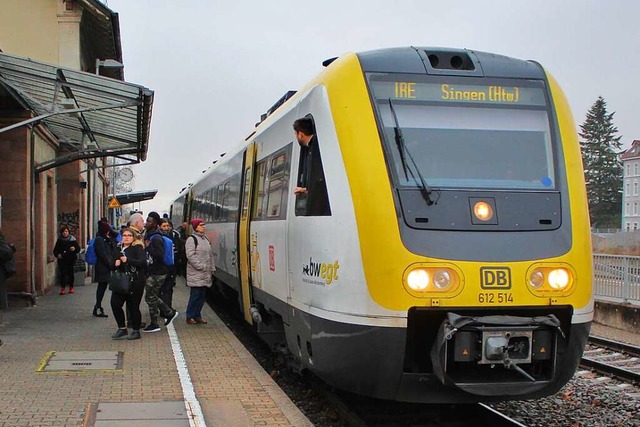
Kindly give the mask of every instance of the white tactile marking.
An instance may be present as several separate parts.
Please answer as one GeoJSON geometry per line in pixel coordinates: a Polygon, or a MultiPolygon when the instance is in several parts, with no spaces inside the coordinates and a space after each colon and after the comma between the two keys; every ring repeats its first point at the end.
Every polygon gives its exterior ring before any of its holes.
{"type": "Polygon", "coordinates": [[[194,390],[187,366],[175,328],[172,322],[167,328],[168,333],[170,340],[174,357],[182,388],[185,405],[189,418],[190,427],[206,427],[205,421],[201,407],[194,390]]]}

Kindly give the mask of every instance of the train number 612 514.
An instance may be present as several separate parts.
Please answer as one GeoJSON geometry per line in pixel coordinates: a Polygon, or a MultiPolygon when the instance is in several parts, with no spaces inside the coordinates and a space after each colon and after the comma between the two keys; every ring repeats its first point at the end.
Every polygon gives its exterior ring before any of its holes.
{"type": "Polygon", "coordinates": [[[484,292],[478,294],[478,302],[481,304],[492,304],[496,303],[501,304],[510,304],[514,302],[513,294],[508,292],[484,292]]]}

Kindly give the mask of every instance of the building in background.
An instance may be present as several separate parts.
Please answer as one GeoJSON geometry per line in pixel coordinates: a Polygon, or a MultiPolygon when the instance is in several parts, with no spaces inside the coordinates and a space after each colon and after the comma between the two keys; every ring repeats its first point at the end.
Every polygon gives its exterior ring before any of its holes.
{"type": "Polygon", "coordinates": [[[3,0],[0,4],[0,195],[1,199],[0,224],[8,240],[15,244],[18,275],[7,282],[10,296],[28,296],[24,301],[34,302],[37,295],[42,295],[55,284],[56,265],[52,252],[61,225],[67,225],[83,246],[94,233],[98,218],[108,215],[109,174],[115,157],[124,165],[145,161],[147,151],[154,92],[141,86],[124,82],[124,75],[118,15],[98,0],[3,0]]]}
{"type": "Polygon", "coordinates": [[[639,191],[640,181],[640,140],[634,140],[629,149],[624,152],[621,156],[623,171],[623,182],[622,221],[621,227],[623,231],[637,231],[640,226],[640,195],[639,191]]]}

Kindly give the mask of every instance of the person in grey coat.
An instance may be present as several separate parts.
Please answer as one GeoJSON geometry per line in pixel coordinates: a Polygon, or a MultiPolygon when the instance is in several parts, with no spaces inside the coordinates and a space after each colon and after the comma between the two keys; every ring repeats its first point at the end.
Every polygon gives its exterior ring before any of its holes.
{"type": "Polygon", "coordinates": [[[201,311],[204,305],[206,296],[207,289],[212,286],[212,276],[215,271],[215,266],[212,248],[209,240],[205,234],[206,223],[201,219],[195,218],[191,222],[194,232],[186,241],[185,248],[187,260],[186,277],[187,284],[190,288],[190,296],[186,313],[186,324],[207,324],[206,320],[202,318],[201,311]]]}

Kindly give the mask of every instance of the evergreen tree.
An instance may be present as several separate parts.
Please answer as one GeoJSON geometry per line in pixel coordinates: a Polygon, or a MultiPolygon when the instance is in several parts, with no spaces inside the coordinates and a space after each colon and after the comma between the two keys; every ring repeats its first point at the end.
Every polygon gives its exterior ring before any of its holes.
{"type": "Polygon", "coordinates": [[[621,213],[623,173],[620,157],[621,149],[621,136],[616,136],[618,130],[613,123],[614,112],[608,114],[606,101],[600,96],[588,111],[584,123],[580,126],[581,130],[579,134],[582,139],[580,143],[586,183],[591,223],[592,227],[600,228],[611,227],[618,227],[620,223],[621,213]]]}

